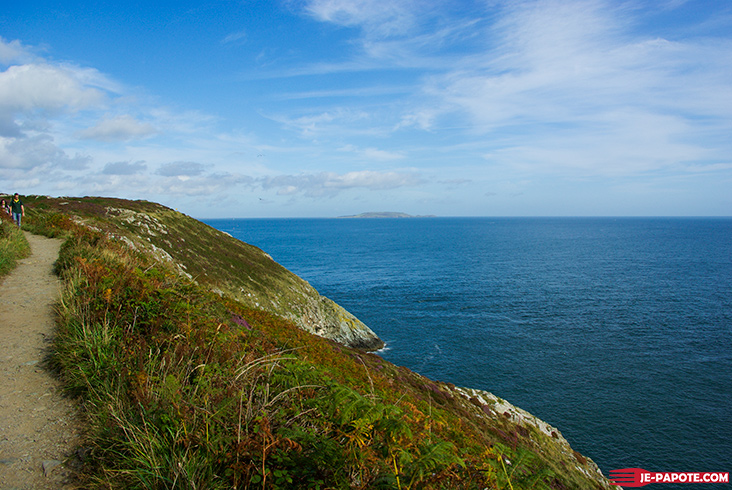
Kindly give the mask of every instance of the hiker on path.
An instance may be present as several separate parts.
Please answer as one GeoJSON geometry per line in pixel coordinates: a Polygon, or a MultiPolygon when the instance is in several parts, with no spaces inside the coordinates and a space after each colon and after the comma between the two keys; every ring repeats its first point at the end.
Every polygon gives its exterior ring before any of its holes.
{"type": "Polygon", "coordinates": [[[2,199],[2,202],[0,206],[1,211],[0,212],[10,215],[11,211],[10,212],[10,207],[7,203],[5,199],[2,199]]]}
{"type": "Polygon", "coordinates": [[[13,199],[11,199],[10,204],[13,219],[19,228],[21,227],[21,219],[25,216],[23,203],[18,193],[15,193],[13,199]]]}

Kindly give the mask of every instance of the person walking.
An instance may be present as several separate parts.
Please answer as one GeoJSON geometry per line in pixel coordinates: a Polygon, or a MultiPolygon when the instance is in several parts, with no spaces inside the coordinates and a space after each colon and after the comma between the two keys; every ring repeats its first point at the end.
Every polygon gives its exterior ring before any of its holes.
{"type": "Polygon", "coordinates": [[[24,211],[24,206],[22,201],[18,193],[15,193],[13,197],[10,202],[10,206],[13,219],[19,228],[21,227],[21,219],[25,216],[24,211]]]}

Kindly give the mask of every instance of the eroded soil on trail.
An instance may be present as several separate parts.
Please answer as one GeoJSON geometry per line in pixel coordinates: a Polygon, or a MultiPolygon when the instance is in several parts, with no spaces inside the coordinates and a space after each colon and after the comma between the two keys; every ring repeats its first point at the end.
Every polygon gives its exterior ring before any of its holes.
{"type": "Polygon", "coordinates": [[[73,489],[71,463],[75,458],[79,430],[76,418],[76,407],[73,401],[62,396],[60,382],[44,367],[55,330],[53,305],[60,293],[60,283],[52,271],[62,241],[46,238],[26,233],[32,252],[31,256],[20,261],[18,267],[0,283],[0,490],[73,489]]]}

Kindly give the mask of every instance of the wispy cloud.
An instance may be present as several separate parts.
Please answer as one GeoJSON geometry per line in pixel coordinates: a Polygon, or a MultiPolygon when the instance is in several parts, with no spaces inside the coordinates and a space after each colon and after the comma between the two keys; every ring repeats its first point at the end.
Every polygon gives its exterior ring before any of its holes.
{"type": "Polygon", "coordinates": [[[241,31],[235,32],[228,35],[222,40],[222,44],[237,44],[245,42],[247,38],[247,32],[243,30],[241,31]]]}
{"type": "Polygon", "coordinates": [[[44,134],[35,135],[19,138],[8,138],[0,137],[0,171],[6,171],[5,179],[12,180],[8,177],[18,178],[17,170],[27,174],[30,170],[33,174],[46,175],[50,169],[81,170],[87,169],[92,161],[90,157],[83,155],[70,156],[56,145],[51,136],[44,134]]]}
{"type": "Polygon", "coordinates": [[[625,173],[632,174],[710,158],[715,162],[732,148],[730,141],[722,135],[732,129],[732,87],[728,82],[732,73],[732,44],[727,40],[694,39],[673,41],[660,38],[646,38],[626,28],[634,23],[634,12],[616,4],[593,0],[572,2],[556,1],[514,2],[505,8],[500,19],[485,36],[491,40],[491,48],[484,53],[475,53],[455,63],[443,75],[431,77],[422,91],[429,96],[429,106],[404,118],[402,125],[412,124],[434,130],[438,121],[454,123],[454,116],[462,117],[475,135],[492,134],[498,137],[490,145],[505,164],[560,173],[580,169],[589,174],[625,173]]]}
{"type": "Polygon", "coordinates": [[[145,162],[140,161],[138,162],[110,162],[105,165],[102,171],[102,174],[113,175],[123,175],[127,176],[141,174],[148,168],[145,162]]]}
{"type": "Polygon", "coordinates": [[[160,167],[156,173],[163,176],[170,177],[177,177],[186,178],[200,175],[205,171],[205,166],[196,162],[176,162],[168,163],[160,167]]]}
{"type": "Polygon", "coordinates": [[[361,156],[365,161],[373,163],[378,162],[383,162],[400,160],[404,160],[406,157],[405,153],[401,151],[390,151],[372,147],[364,148],[357,147],[353,145],[347,145],[339,149],[339,151],[353,154],[361,156]]]}
{"type": "Polygon", "coordinates": [[[420,185],[425,181],[416,173],[364,171],[357,171],[343,174],[331,172],[322,172],[314,174],[284,175],[263,179],[259,181],[263,189],[276,189],[279,195],[291,195],[302,194],[308,197],[332,197],[345,190],[352,189],[387,190],[420,185]]]}
{"type": "Polygon", "coordinates": [[[498,26],[499,35],[495,48],[484,56],[471,58],[472,66],[450,71],[440,78],[433,79],[432,93],[444,93],[447,100],[470,115],[478,125],[486,129],[517,122],[574,122],[582,124],[607,110],[613,111],[620,107],[642,107],[649,111],[663,112],[667,109],[680,107],[705,113],[720,107],[710,102],[722,95],[726,113],[732,88],[721,83],[723,74],[728,73],[731,63],[726,55],[732,46],[726,41],[717,46],[702,42],[673,42],[659,38],[643,39],[624,31],[622,25],[633,22],[627,13],[599,2],[587,2],[538,2],[534,8],[511,11],[498,26]]]}
{"type": "Polygon", "coordinates": [[[274,114],[269,116],[272,120],[276,121],[289,129],[296,131],[305,137],[315,137],[324,135],[341,133],[353,127],[354,122],[366,120],[370,117],[369,113],[352,108],[336,106],[325,112],[305,114],[305,115],[290,116],[286,114],[274,114]]]}
{"type": "Polygon", "coordinates": [[[383,85],[381,86],[370,86],[347,88],[341,88],[325,89],[302,92],[290,92],[279,94],[275,97],[284,100],[313,100],[323,98],[355,98],[404,95],[412,93],[414,87],[407,85],[393,85],[391,86],[383,85]]]}
{"type": "Polygon", "coordinates": [[[329,22],[344,26],[359,27],[367,31],[369,35],[387,36],[404,34],[412,28],[416,19],[413,12],[419,11],[421,2],[415,0],[382,2],[378,0],[312,0],[306,4],[305,9],[308,13],[320,21],[329,22]]]}
{"type": "Polygon", "coordinates": [[[127,141],[151,136],[157,132],[155,128],[152,124],[141,122],[129,115],[123,115],[103,119],[98,122],[92,127],[78,132],[78,136],[83,139],[90,139],[109,142],[112,141],[127,141]]]}

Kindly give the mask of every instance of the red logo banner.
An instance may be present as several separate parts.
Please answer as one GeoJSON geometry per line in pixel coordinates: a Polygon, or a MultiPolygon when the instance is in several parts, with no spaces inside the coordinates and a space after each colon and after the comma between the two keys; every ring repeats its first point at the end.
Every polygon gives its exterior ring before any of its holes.
{"type": "Polygon", "coordinates": [[[650,472],[640,468],[624,468],[626,469],[610,470],[610,479],[613,484],[627,488],[634,487],[641,487],[653,483],[729,483],[729,473],[725,472],[650,472]]]}

